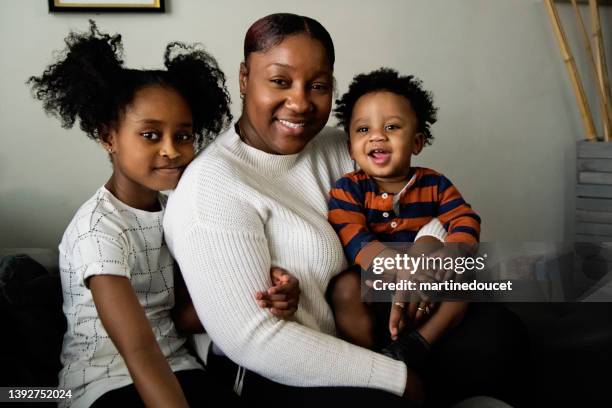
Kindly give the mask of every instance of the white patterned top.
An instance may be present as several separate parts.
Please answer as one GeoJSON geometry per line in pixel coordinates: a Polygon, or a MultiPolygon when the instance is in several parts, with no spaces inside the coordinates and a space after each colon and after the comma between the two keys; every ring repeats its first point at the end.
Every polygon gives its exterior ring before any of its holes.
{"type": "MultiPolygon", "coordinates": [[[[61,358],[63,367],[59,375],[59,388],[72,389],[72,398],[66,400],[59,406],[87,407],[106,392],[133,383],[124,361],[105,330],[96,310],[91,293],[87,285],[87,279],[94,275],[112,275],[123,276],[129,279],[152,327],[156,338],[173,371],[202,368],[184,347],[185,339],[178,335],[169,313],[174,304],[174,263],[163,238],[162,219],[164,211],[149,212],[132,208],[121,202],[102,186],[91,199],[80,207],[64,234],[60,247],[60,269],[64,300],[63,310],[67,320],[67,330],[64,337],[61,358]]],[[[165,196],[160,194],[160,203],[165,207],[165,196]]]]}

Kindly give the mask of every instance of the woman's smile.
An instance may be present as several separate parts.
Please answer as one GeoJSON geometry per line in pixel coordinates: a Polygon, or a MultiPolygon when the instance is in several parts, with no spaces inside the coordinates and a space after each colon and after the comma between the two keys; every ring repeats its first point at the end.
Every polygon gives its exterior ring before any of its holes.
{"type": "Polygon", "coordinates": [[[279,122],[283,125],[291,129],[295,129],[302,128],[305,126],[305,122],[301,121],[293,121],[281,119],[278,119],[279,122]]]}
{"type": "Polygon", "coordinates": [[[274,154],[294,154],[302,151],[309,141],[317,135],[327,122],[332,104],[332,67],[322,43],[306,34],[290,35],[277,45],[264,52],[253,52],[241,66],[240,77],[241,92],[244,96],[243,113],[240,126],[246,143],[260,150],[274,154]]]}

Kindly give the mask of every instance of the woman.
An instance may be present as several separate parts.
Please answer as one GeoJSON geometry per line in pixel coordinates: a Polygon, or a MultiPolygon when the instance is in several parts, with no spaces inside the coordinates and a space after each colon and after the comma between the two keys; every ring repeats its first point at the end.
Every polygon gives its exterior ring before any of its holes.
{"type": "Polygon", "coordinates": [[[352,168],[344,137],[323,130],[331,110],[333,83],[334,47],[328,32],[314,19],[288,14],[275,14],[263,18],[252,25],[245,38],[244,60],[240,68],[240,89],[243,100],[243,114],[235,126],[221,136],[191,164],[169,202],[164,223],[167,242],[180,266],[199,317],[217,346],[233,361],[249,370],[243,384],[243,398],[257,400],[270,395],[294,403],[338,402],[347,403],[385,402],[392,405],[407,406],[403,396],[413,401],[422,401],[422,386],[418,377],[402,363],[335,338],[334,316],[324,297],[330,280],[347,267],[339,240],[327,220],[327,194],[333,181],[352,168]],[[272,265],[282,267],[299,278],[302,294],[294,321],[282,321],[261,310],[250,294],[269,286],[269,270],[272,265]]]}

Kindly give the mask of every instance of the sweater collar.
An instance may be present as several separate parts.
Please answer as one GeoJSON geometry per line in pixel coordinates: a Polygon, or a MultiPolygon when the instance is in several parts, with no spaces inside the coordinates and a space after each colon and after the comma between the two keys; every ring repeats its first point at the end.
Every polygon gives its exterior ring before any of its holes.
{"type": "Polygon", "coordinates": [[[219,143],[239,160],[245,164],[269,175],[279,175],[284,174],[291,170],[305,153],[310,149],[311,142],[299,153],[288,155],[277,155],[264,152],[248,145],[242,141],[232,125],[223,135],[218,138],[219,143]]]}

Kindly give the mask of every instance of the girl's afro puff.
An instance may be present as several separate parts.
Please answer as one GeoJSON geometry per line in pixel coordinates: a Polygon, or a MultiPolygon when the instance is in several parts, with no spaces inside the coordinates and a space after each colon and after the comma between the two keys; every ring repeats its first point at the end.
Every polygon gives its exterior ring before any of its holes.
{"type": "Polygon", "coordinates": [[[66,47],[55,63],[49,66],[40,77],[29,77],[28,83],[32,86],[34,97],[42,101],[46,112],[59,118],[63,127],[71,129],[78,117],[80,127],[91,139],[98,140],[106,134],[109,128],[117,125],[126,106],[130,104],[137,91],[148,86],[168,86],[173,88],[185,98],[191,110],[197,146],[201,146],[206,139],[211,139],[231,122],[230,98],[225,86],[225,77],[212,56],[205,52],[200,44],[188,45],[176,42],[169,44],[166,48],[164,56],[165,70],[142,70],[123,68],[121,34],[112,35],[101,33],[91,19],[88,32],[82,33],[71,32],[65,39],[66,47]]]}

